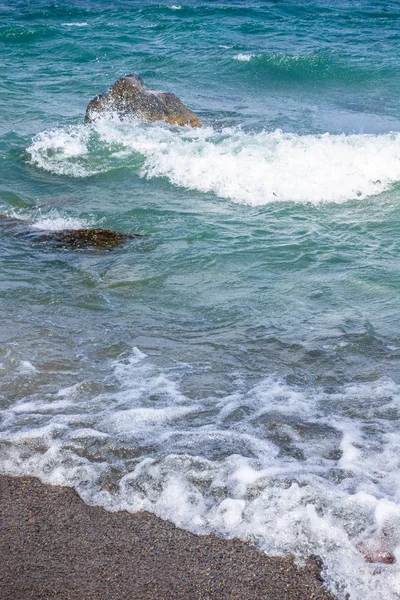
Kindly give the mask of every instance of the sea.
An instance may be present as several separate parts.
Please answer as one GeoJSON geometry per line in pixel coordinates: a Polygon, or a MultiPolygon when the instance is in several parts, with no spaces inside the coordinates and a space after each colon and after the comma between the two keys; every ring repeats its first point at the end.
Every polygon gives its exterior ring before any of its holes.
{"type": "Polygon", "coordinates": [[[0,228],[0,473],[38,477],[45,483],[74,487],[85,503],[104,506],[108,510],[149,511],[197,534],[208,533],[248,540],[270,555],[293,554],[300,566],[311,555],[318,557],[326,586],[341,600],[394,600],[400,598],[400,6],[399,0],[210,0],[113,0],[0,0],[0,212],[44,231],[98,226],[143,235],[115,249],[64,248],[0,228]],[[123,75],[140,74],[148,88],[173,92],[203,120],[201,129],[125,120],[107,112],[90,126],[83,123],[87,102],[123,75]]]}

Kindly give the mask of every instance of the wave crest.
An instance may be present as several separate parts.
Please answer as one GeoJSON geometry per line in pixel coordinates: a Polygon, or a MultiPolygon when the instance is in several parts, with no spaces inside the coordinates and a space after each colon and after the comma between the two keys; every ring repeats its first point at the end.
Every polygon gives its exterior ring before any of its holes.
{"type": "Polygon", "coordinates": [[[341,203],[353,199],[363,199],[383,192],[400,179],[400,134],[308,135],[287,134],[279,130],[272,132],[247,133],[239,128],[225,128],[218,132],[209,127],[194,130],[186,128],[173,128],[158,124],[150,125],[137,122],[122,123],[116,119],[106,118],[91,126],[77,126],[46,131],[35,137],[27,150],[31,163],[52,173],[72,177],[85,177],[122,167],[131,169],[143,178],[166,177],[173,185],[216,195],[240,203],[257,206],[280,201],[288,201],[317,204],[323,202],[341,203]]]}

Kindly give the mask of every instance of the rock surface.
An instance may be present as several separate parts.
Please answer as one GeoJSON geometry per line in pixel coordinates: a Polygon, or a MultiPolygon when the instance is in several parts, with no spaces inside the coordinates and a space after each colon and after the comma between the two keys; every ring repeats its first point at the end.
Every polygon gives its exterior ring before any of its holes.
{"type": "Polygon", "coordinates": [[[168,92],[159,92],[148,90],[139,76],[133,75],[128,75],[119,79],[106,91],[93,98],[89,103],[86,111],[85,122],[89,123],[93,121],[101,114],[108,111],[117,113],[122,118],[136,117],[152,122],[162,120],[172,125],[189,125],[193,127],[200,127],[201,123],[197,116],[185,106],[177,96],[168,92]]]}
{"type": "Polygon", "coordinates": [[[6,216],[7,215],[0,215],[0,225],[12,230],[13,234],[20,237],[27,237],[35,241],[46,242],[65,248],[83,248],[87,247],[110,248],[115,248],[125,241],[138,238],[143,236],[136,234],[128,234],[103,228],[90,228],[53,230],[42,230],[34,227],[26,221],[6,216]]]}
{"type": "Polygon", "coordinates": [[[43,231],[33,232],[34,236],[41,241],[47,241],[55,243],[63,247],[82,248],[89,246],[103,248],[114,248],[118,246],[129,239],[133,239],[141,236],[134,234],[126,234],[108,229],[98,228],[84,228],[80,229],[67,229],[55,231],[43,231]]]}

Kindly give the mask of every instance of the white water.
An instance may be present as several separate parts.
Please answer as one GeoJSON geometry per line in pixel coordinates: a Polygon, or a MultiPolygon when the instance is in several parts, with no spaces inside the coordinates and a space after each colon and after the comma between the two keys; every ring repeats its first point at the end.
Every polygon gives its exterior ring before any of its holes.
{"type": "MultiPolygon", "coordinates": [[[[318,388],[299,389],[271,376],[248,388],[239,383],[235,394],[221,398],[206,397],[196,401],[182,393],[176,374],[160,372],[140,350],[134,349],[131,358],[111,361],[113,390],[88,398],[86,381],[44,396],[34,392],[1,411],[0,453],[3,472],[34,475],[49,483],[75,486],[86,502],[103,505],[108,509],[149,510],[195,532],[215,532],[221,535],[253,540],[270,553],[294,552],[299,558],[315,553],[323,558],[327,583],[343,599],[348,591],[352,600],[392,600],[400,594],[400,444],[397,427],[400,398],[400,388],[387,378],[374,383],[343,386],[341,393],[329,394],[318,388]],[[369,564],[364,561],[362,548],[367,552],[382,548],[392,553],[399,561],[393,565],[369,564]],[[101,483],[111,467],[118,473],[115,491],[101,490],[101,483]]],[[[41,372],[34,365],[13,361],[11,367],[24,385],[31,383],[33,390],[41,372]]]]}
{"type": "Polygon", "coordinates": [[[39,230],[56,231],[67,229],[80,229],[94,226],[94,222],[89,219],[84,220],[67,216],[63,212],[58,209],[52,209],[44,214],[40,208],[33,217],[31,211],[16,209],[9,210],[8,207],[3,207],[2,212],[11,218],[18,219],[30,223],[31,227],[39,230]]]}
{"type": "Polygon", "coordinates": [[[252,54],[251,54],[240,53],[235,56],[234,55],[234,59],[242,62],[248,62],[256,55],[252,54]]]}
{"type": "Polygon", "coordinates": [[[67,22],[62,24],[63,26],[72,27],[84,27],[88,25],[88,23],[86,22],[67,22]]]}
{"type": "Polygon", "coordinates": [[[159,124],[149,126],[136,122],[122,123],[114,118],[99,119],[94,125],[48,130],[36,136],[27,150],[32,164],[53,173],[75,177],[87,177],[121,167],[130,167],[142,177],[166,177],[173,185],[202,192],[210,192],[222,198],[254,206],[283,201],[318,204],[322,202],[342,203],[354,199],[362,200],[385,191],[400,179],[400,133],[373,135],[307,135],[285,134],[278,130],[273,132],[246,133],[239,128],[226,128],[219,132],[207,127],[197,129],[185,128],[172,128],[159,124]]]}
{"type": "Polygon", "coordinates": [[[42,218],[32,222],[32,227],[43,230],[57,231],[67,229],[79,229],[84,228],[90,226],[87,222],[75,218],[59,216],[50,216],[42,218]]]}

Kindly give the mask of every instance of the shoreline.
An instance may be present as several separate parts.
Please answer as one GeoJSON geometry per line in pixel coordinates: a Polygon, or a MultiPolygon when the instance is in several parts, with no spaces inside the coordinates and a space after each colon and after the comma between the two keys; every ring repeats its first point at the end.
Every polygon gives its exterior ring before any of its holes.
{"type": "Polygon", "coordinates": [[[335,600],[321,582],[317,565],[311,561],[303,568],[295,567],[292,557],[272,557],[262,553],[249,543],[237,539],[225,540],[212,535],[194,535],[150,513],[107,512],[100,507],[86,505],[72,488],[47,485],[32,477],[0,476],[0,558],[2,567],[0,574],[0,600],[17,600],[54,598],[65,600],[189,600],[222,599],[249,600],[335,600]]]}

